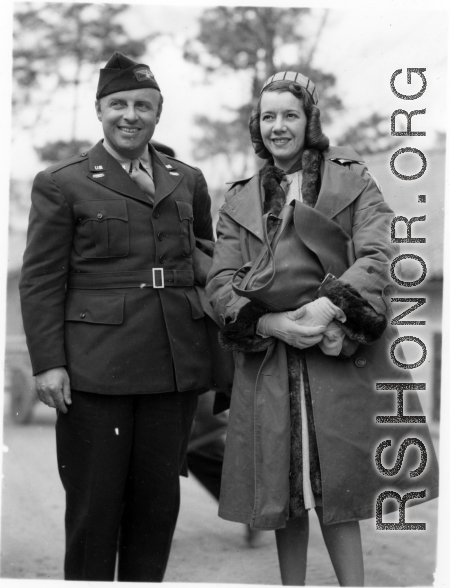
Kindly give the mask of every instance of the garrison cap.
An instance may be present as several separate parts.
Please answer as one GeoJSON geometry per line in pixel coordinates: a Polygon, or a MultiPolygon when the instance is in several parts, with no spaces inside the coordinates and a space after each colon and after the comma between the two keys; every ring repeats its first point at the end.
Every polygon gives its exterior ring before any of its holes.
{"type": "Polygon", "coordinates": [[[148,65],[144,64],[140,64],[127,57],[119,52],[115,52],[100,72],[99,81],[96,96],[97,99],[116,92],[145,88],[152,88],[161,91],[148,65]]]}
{"type": "Polygon", "coordinates": [[[261,93],[269,87],[272,83],[280,81],[290,81],[299,85],[307,90],[313,100],[314,104],[318,104],[318,94],[314,83],[308,78],[302,74],[297,72],[287,71],[282,71],[284,72],[279,72],[268,78],[261,89],[261,93]]]}

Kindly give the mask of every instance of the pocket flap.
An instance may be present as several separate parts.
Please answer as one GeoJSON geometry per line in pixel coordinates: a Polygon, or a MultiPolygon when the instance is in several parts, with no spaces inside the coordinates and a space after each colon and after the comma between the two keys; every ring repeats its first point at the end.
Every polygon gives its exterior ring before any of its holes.
{"type": "Polygon", "coordinates": [[[178,213],[180,221],[185,220],[193,221],[193,208],[191,203],[186,201],[176,201],[175,200],[178,211],[178,213]]]}
{"type": "Polygon", "coordinates": [[[65,320],[100,324],[118,325],[123,323],[124,311],[124,295],[112,294],[94,294],[81,291],[69,291],[66,299],[65,312],[65,320]]]}
{"type": "Polygon", "coordinates": [[[117,219],[127,221],[128,219],[126,203],[124,199],[113,199],[105,200],[88,200],[76,202],[74,205],[74,211],[77,218],[82,224],[88,221],[93,221],[101,222],[110,219],[117,219]]]}
{"type": "Polygon", "coordinates": [[[199,319],[205,316],[204,310],[203,309],[198,295],[194,288],[186,291],[184,293],[188,300],[191,308],[192,317],[194,320],[199,319]]]}

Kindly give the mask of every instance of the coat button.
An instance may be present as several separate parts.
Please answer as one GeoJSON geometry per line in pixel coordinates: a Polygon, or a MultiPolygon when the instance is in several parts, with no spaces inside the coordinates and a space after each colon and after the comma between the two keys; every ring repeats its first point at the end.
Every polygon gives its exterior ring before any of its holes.
{"type": "Polygon", "coordinates": [[[389,296],[393,294],[395,289],[394,288],[392,285],[386,285],[383,290],[383,294],[388,297],[389,296]]]}
{"type": "Polygon", "coordinates": [[[355,360],[355,364],[358,368],[362,368],[365,367],[366,363],[366,359],[362,357],[357,357],[355,360]]]}
{"type": "Polygon", "coordinates": [[[81,319],[83,319],[87,316],[86,315],[83,311],[82,313],[79,314],[81,315],[79,315],[81,319]]]}
{"type": "Polygon", "coordinates": [[[367,269],[367,273],[372,274],[374,272],[374,268],[371,266],[370,265],[367,269]]]}
{"type": "Polygon", "coordinates": [[[102,219],[103,217],[102,213],[98,213],[97,216],[98,219],[102,219]]]}
{"type": "Polygon", "coordinates": [[[163,233],[159,232],[157,236],[159,241],[161,241],[165,238],[164,237],[163,233]]]}
{"type": "Polygon", "coordinates": [[[165,261],[165,256],[163,255],[162,254],[159,258],[159,262],[162,263],[166,262],[165,261]]]}
{"type": "Polygon", "coordinates": [[[153,212],[153,217],[157,219],[160,217],[160,213],[156,212],[153,212]]]}

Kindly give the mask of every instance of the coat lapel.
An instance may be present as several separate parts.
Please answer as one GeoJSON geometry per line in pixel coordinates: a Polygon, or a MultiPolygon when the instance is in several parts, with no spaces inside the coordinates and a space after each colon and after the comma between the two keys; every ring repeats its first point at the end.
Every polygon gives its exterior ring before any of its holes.
{"type": "Polygon", "coordinates": [[[351,251],[352,242],[350,237],[340,226],[340,225],[318,211],[317,208],[312,208],[302,203],[297,202],[295,207],[294,216],[294,222],[297,233],[301,240],[309,249],[315,253],[321,263],[325,273],[332,273],[338,277],[342,275],[352,262],[351,251]]]}
{"type": "Polygon", "coordinates": [[[264,241],[263,230],[263,224],[262,219],[263,215],[262,206],[262,193],[260,181],[260,174],[258,173],[251,178],[241,191],[227,201],[222,209],[225,212],[239,224],[254,235],[261,241],[264,241]]]}
{"type": "Polygon", "coordinates": [[[331,219],[351,204],[361,193],[367,184],[367,181],[346,168],[345,166],[332,162],[329,158],[325,158],[322,174],[320,191],[315,209],[331,219]]]}
{"type": "MultiPolygon", "coordinates": [[[[365,180],[342,165],[330,161],[335,157],[355,154],[353,152],[335,148],[326,154],[321,172],[321,188],[315,209],[331,220],[353,202],[361,193],[367,184],[365,180]]],[[[259,172],[252,177],[241,191],[227,201],[222,210],[228,214],[237,222],[263,242],[262,204],[263,200],[259,172]]],[[[352,157],[353,162],[358,160],[352,157]]]]}

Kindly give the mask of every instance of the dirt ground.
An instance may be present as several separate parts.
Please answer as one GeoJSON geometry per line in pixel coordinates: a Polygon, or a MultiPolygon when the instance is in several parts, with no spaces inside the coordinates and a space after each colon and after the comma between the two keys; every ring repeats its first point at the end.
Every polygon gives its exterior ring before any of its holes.
{"type": "MultiPolygon", "coordinates": [[[[57,580],[63,578],[62,566],[64,549],[63,517],[64,513],[64,495],[57,471],[54,432],[54,412],[42,405],[36,407],[32,423],[24,426],[15,425],[9,420],[7,401],[5,411],[3,470],[1,556],[1,584],[10,585],[5,579],[41,579],[44,586],[48,579],[57,580]]],[[[245,526],[218,519],[216,502],[192,476],[182,480],[182,505],[165,582],[268,584],[280,584],[274,536],[273,532],[261,532],[252,547],[248,545],[245,526]]],[[[366,572],[366,586],[428,586],[433,584],[433,575],[436,565],[437,517],[438,501],[435,500],[407,511],[407,522],[427,522],[427,531],[376,531],[374,520],[361,522],[366,572]]],[[[311,529],[307,578],[307,585],[338,585],[324,546],[317,521],[313,515],[311,519],[311,529]]],[[[396,521],[393,515],[385,520],[396,521]]]]}

